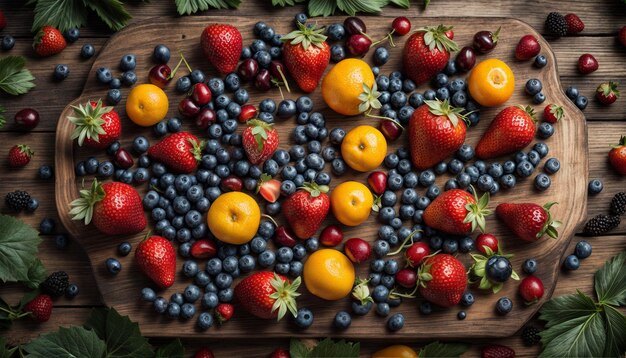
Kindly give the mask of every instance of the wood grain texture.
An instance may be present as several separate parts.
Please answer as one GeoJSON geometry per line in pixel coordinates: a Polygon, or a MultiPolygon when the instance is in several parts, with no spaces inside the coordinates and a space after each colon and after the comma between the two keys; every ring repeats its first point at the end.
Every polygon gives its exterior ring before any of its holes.
{"type": "MultiPolygon", "coordinates": [[[[505,243],[506,250],[517,254],[513,262],[518,268],[525,257],[535,255],[547,268],[539,275],[546,284],[547,298],[555,286],[560,256],[583,216],[586,203],[587,154],[586,127],[583,115],[563,95],[559,84],[555,59],[545,40],[540,40],[550,63],[543,71],[513,60],[513,49],[519,37],[534,30],[524,23],[509,19],[436,19],[420,19],[415,27],[445,23],[455,24],[455,35],[461,42],[468,41],[478,28],[502,26],[506,30],[492,56],[509,62],[517,76],[516,91],[509,104],[530,102],[523,92],[524,80],[534,76],[544,81],[547,100],[563,103],[569,118],[560,124],[556,135],[548,141],[552,155],[560,158],[562,165],[560,173],[553,178],[553,186],[545,197],[536,199],[542,203],[555,200],[561,204],[552,213],[564,222],[559,240],[542,240],[533,244],[521,243],[512,237],[506,229],[492,217],[488,222],[491,231],[498,234],[505,243]],[[573,196],[561,189],[566,185],[573,190],[573,196]]],[[[85,227],[68,216],[69,204],[78,194],[77,180],[74,176],[74,161],[77,157],[92,154],[83,150],[76,150],[69,138],[73,127],[67,119],[72,110],[68,105],[60,117],[56,132],[55,165],[57,169],[56,202],[61,222],[71,235],[82,244],[91,260],[96,280],[105,303],[139,321],[143,327],[157,327],[165,318],[155,316],[150,309],[136,299],[141,288],[148,284],[129,257],[123,260],[124,270],[113,279],[106,272],[103,263],[111,254],[111,248],[123,238],[109,238],[94,232],[93,227],[85,227]]],[[[503,320],[494,313],[494,304],[498,297],[506,295],[515,297],[516,285],[510,284],[498,295],[480,294],[481,304],[473,308],[475,313],[463,322],[456,319],[456,311],[450,310],[433,314],[440,324],[434,325],[420,318],[413,304],[402,305],[399,309],[407,318],[406,328],[389,336],[393,339],[414,337],[419,332],[428,332],[424,338],[480,337],[507,336],[518,330],[524,322],[530,318],[538,306],[520,309],[503,320]],[[498,331],[478,329],[477,325],[497,324],[501,327],[498,331]]],[[[160,33],[160,41],[183,52],[194,68],[208,69],[197,49],[198,37],[205,25],[222,19],[194,17],[190,19],[177,20],[156,24],[152,22],[142,23],[130,27],[112,37],[91,69],[113,64],[125,53],[130,51],[136,54],[139,62],[137,72],[140,79],[145,77],[151,65],[149,58],[153,47],[141,40],[147,33],[160,33]],[[170,29],[167,34],[161,34],[164,26],[170,29]]],[[[348,308],[348,299],[331,304],[305,294],[299,305],[311,307],[316,314],[316,324],[306,331],[295,333],[299,336],[311,337],[328,335],[366,339],[388,334],[381,319],[372,315],[354,321],[351,329],[346,332],[337,332],[331,329],[332,318],[338,310],[348,308]]],[[[286,322],[258,327],[256,318],[242,317],[219,330],[222,337],[245,337],[253,334],[268,337],[285,337],[293,334],[293,323],[286,322]]],[[[348,120],[330,112],[324,105],[319,91],[311,95],[317,105],[315,109],[325,114],[329,129],[339,125],[348,130],[358,124],[372,123],[371,119],[361,117],[348,120]]],[[[526,201],[533,192],[531,179],[518,185],[515,191],[494,197],[493,206],[504,201],[526,201]]],[[[169,323],[173,330],[156,330],[153,335],[193,337],[199,334],[192,322],[177,321],[169,323]]],[[[373,215],[366,225],[345,230],[346,237],[358,236],[371,241],[375,241],[377,229],[373,215]]],[[[76,104],[102,96],[102,86],[90,75],[81,97],[70,104],[76,104]]],[[[470,130],[467,142],[475,144],[493,116],[500,108],[482,110],[481,116],[486,119],[475,129],[470,130]]],[[[398,47],[392,49],[390,62],[383,68],[387,72],[400,68],[400,54],[405,38],[398,38],[398,47]]],[[[251,28],[256,19],[242,18],[237,21],[246,43],[252,39],[251,28]]],[[[368,33],[375,38],[383,37],[389,20],[368,24],[368,33]]],[[[280,137],[289,138],[294,125],[292,120],[277,124],[280,137]]],[[[123,145],[139,132],[138,128],[126,121],[123,145]]],[[[176,285],[163,294],[166,298],[173,292],[181,291],[188,282],[180,279],[176,285]]],[[[175,115],[175,105],[181,97],[174,94],[170,85],[170,115],[175,115]]],[[[270,24],[284,33],[287,20],[277,18],[270,24]]],[[[256,103],[268,94],[251,91],[252,102],[256,103]]],[[[349,173],[348,178],[365,181],[365,174],[349,173]]],[[[135,244],[142,238],[142,234],[126,239],[135,244]]],[[[367,275],[367,267],[360,267],[360,276],[367,275]]],[[[324,24],[336,20],[329,18],[319,21],[324,24]]],[[[124,108],[117,107],[120,114],[125,119],[124,108]]],[[[392,145],[392,149],[403,143],[402,139],[392,145]]],[[[515,304],[521,306],[521,302],[515,298],[515,304]]],[[[448,178],[440,178],[440,185],[448,178]]]]}

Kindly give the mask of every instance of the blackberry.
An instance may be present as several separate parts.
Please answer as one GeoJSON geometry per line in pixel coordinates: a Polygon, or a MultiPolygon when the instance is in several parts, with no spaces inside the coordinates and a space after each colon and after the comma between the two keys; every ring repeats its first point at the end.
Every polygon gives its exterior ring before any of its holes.
{"type": "Polygon", "coordinates": [[[620,218],[619,216],[599,214],[593,218],[587,221],[583,230],[583,234],[590,236],[596,236],[610,231],[617,227],[620,223],[620,218]]]}
{"type": "Polygon", "coordinates": [[[556,12],[550,12],[545,22],[545,25],[548,31],[554,35],[558,36],[558,37],[567,35],[568,29],[567,23],[564,17],[560,13],[556,12]]]}
{"type": "Polygon", "coordinates": [[[521,336],[525,346],[532,346],[540,343],[541,339],[540,335],[539,337],[540,330],[535,327],[530,326],[526,326],[523,330],[521,336]]]}
{"type": "Polygon", "coordinates": [[[610,207],[610,211],[612,215],[617,215],[615,216],[623,215],[626,211],[626,193],[624,192],[618,192],[613,198],[611,201],[610,207]]]}
{"type": "Polygon", "coordinates": [[[64,295],[69,284],[69,277],[67,273],[63,271],[57,271],[49,275],[44,282],[40,284],[40,288],[45,292],[55,297],[64,295]]]}
{"type": "Polygon", "coordinates": [[[29,194],[25,191],[17,190],[16,191],[8,193],[5,198],[5,203],[8,208],[15,212],[19,212],[26,208],[31,198],[29,194]]]}

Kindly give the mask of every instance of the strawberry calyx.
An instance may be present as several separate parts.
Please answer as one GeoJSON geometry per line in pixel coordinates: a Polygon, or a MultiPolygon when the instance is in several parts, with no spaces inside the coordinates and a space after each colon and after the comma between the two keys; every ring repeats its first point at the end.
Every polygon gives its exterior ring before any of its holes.
{"type": "Polygon", "coordinates": [[[439,25],[436,27],[424,27],[417,30],[417,32],[424,32],[424,43],[428,46],[430,51],[432,51],[436,48],[438,50],[442,52],[446,51],[451,52],[458,51],[459,49],[458,45],[452,40],[445,35],[446,32],[451,30],[454,28],[451,26],[439,25]]]}
{"type": "Polygon", "coordinates": [[[258,146],[258,150],[262,151],[264,147],[265,142],[268,138],[268,132],[273,129],[273,125],[257,119],[254,119],[247,121],[247,125],[252,128],[251,131],[256,141],[258,146]]]}
{"type": "Polygon", "coordinates": [[[378,83],[374,82],[371,88],[365,83],[362,83],[363,92],[356,97],[362,102],[358,106],[359,112],[363,113],[369,110],[374,109],[380,109],[382,106],[381,102],[378,99],[381,94],[377,89],[377,84],[378,83]]]}
{"type": "Polygon", "coordinates": [[[74,112],[73,116],[68,117],[69,121],[75,125],[75,128],[71,135],[71,139],[77,139],[78,145],[82,146],[85,139],[90,139],[96,142],[99,142],[99,135],[106,134],[105,130],[101,127],[106,123],[102,117],[113,110],[113,107],[108,106],[104,106],[100,98],[97,102],[95,107],[91,105],[90,100],[84,104],[80,104],[77,106],[72,106],[74,112]]]}
{"type": "Polygon", "coordinates": [[[284,282],[275,272],[274,277],[270,280],[270,284],[275,290],[275,292],[269,295],[269,298],[274,299],[275,301],[272,307],[272,312],[278,310],[277,321],[283,318],[288,310],[295,318],[297,314],[296,297],[301,296],[297,291],[301,283],[301,279],[299,276],[292,282],[290,282],[286,278],[284,282]]]}
{"type": "Polygon", "coordinates": [[[485,217],[492,213],[491,209],[486,209],[490,199],[489,193],[487,192],[482,195],[480,199],[477,196],[476,191],[472,186],[471,188],[474,194],[475,203],[469,203],[464,206],[468,212],[463,222],[464,223],[471,223],[471,231],[473,232],[477,228],[484,233],[486,224],[485,217]]]}
{"type": "Polygon", "coordinates": [[[528,105],[526,106],[520,105],[515,106],[527,113],[530,117],[533,122],[536,122],[537,120],[536,118],[534,109],[530,106],[528,105]]]}
{"type": "Polygon", "coordinates": [[[417,272],[417,286],[421,287],[426,288],[426,283],[432,280],[433,276],[431,275],[430,270],[432,265],[425,263],[424,262],[419,268],[417,272]]]}
{"type": "Polygon", "coordinates": [[[197,161],[200,161],[202,157],[202,152],[206,144],[204,141],[198,141],[192,138],[187,139],[192,146],[192,147],[189,151],[197,161]]]}
{"type": "Polygon", "coordinates": [[[316,197],[322,194],[322,193],[326,193],[330,190],[328,186],[326,185],[319,185],[313,182],[307,182],[303,184],[303,185],[300,189],[304,190],[310,193],[311,197],[316,197]]]}
{"type": "Polygon", "coordinates": [[[374,198],[372,206],[372,211],[377,212],[382,208],[382,200],[381,196],[378,195],[374,195],[374,198]]]}
{"type": "Polygon", "coordinates": [[[296,45],[300,44],[305,51],[312,45],[322,49],[325,41],[327,37],[322,33],[325,31],[325,27],[320,27],[312,26],[310,27],[298,22],[297,25],[298,29],[293,31],[286,35],[280,39],[285,42],[289,41],[291,45],[296,45]]]}
{"type": "Polygon", "coordinates": [[[622,147],[625,146],[626,146],[626,136],[621,136],[619,142],[616,144],[611,144],[610,147],[613,148],[617,149],[622,147]]]}
{"type": "Polygon", "coordinates": [[[463,120],[467,125],[467,120],[466,116],[462,114],[464,108],[457,108],[450,105],[449,101],[446,98],[443,102],[439,100],[425,100],[424,102],[428,106],[430,113],[436,116],[443,116],[448,118],[455,128],[459,125],[459,119],[463,120]]]}
{"type": "Polygon", "coordinates": [[[20,153],[22,153],[28,156],[29,158],[33,156],[34,155],[34,151],[27,145],[22,144],[18,144],[17,147],[19,149],[20,153]]]}
{"type": "Polygon", "coordinates": [[[542,207],[545,209],[547,216],[546,222],[540,231],[536,234],[537,239],[541,238],[544,234],[553,239],[558,239],[558,232],[557,230],[561,225],[563,223],[557,220],[553,220],[552,216],[550,212],[550,208],[554,205],[559,203],[556,202],[549,202],[542,207]]]}
{"type": "Polygon", "coordinates": [[[552,104],[550,105],[549,106],[549,110],[551,114],[555,117],[557,121],[559,121],[564,118],[564,114],[565,115],[563,107],[560,106],[556,104],[552,104]]]}
{"type": "Polygon", "coordinates": [[[373,302],[373,298],[371,296],[368,284],[369,280],[358,278],[355,280],[355,284],[352,291],[352,297],[363,305],[367,304],[369,302],[373,302]]]}
{"type": "Polygon", "coordinates": [[[602,83],[602,84],[598,86],[597,91],[599,93],[605,97],[609,97],[613,95],[617,98],[619,98],[619,94],[620,94],[619,90],[617,88],[618,83],[611,81],[607,82],[609,83],[602,83]]]}
{"type": "Polygon", "coordinates": [[[85,189],[83,181],[82,188],[79,192],[80,194],[80,198],[76,199],[70,203],[71,210],[68,214],[73,215],[72,220],[83,220],[86,226],[90,223],[93,217],[93,211],[95,204],[103,200],[106,194],[101,184],[94,178],[90,189],[85,189]]]}
{"type": "MultiPolygon", "coordinates": [[[[494,256],[501,256],[510,259],[515,255],[509,254],[503,254],[499,247],[498,252],[493,252],[489,247],[485,247],[486,255],[476,254],[469,254],[475,262],[470,268],[470,272],[474,278],[479,279],[479,289],[487,290],[491,289],[494,294],[499,292],[503,287],[504,282],[493,282],[486,276],[486,264],[489,259],[494,256]]],[[[514,280],[520,280],[519,276],[513,269],[510,278],[514,280]]],[[[470,281],[470,283],[474,283],[478,281],[470,281]]]]}

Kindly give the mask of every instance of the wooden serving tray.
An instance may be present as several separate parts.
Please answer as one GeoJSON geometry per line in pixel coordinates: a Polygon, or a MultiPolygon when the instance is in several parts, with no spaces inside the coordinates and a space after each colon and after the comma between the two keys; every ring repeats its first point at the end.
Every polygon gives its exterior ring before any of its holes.
{"type": "MultiPolygon", "coordinates": [[[[414,28],[441,24],[454,25],[455,39],[460,46],[469,45],[474,33],[481,30],[493,30],[502,27],[499,44],[490,55],[478,57],[478,61],[490,57],[500,58],[511,65],[517,81],[514,95],[507,105],[532,103],[524,91],[524,83],[530,78],[539,78],[543,83],[546,103],[557,103],[565,107],[566,119],[556,125],[556,134],[546,141],[550,148],[549,157],[557,157],[561,163],[561,170],[552,177],[552,187],[544,193],[537,193],[533,188],[532,177],[520,181],[513,191],[503,191],[492,197],[491,208],[502,202],[559,202],[552,210],[554,216],[563,222],[558,240],[543,239],[534,243],[523,242],[516,238],[491,215],[486,227],[500,238],[505,252],[516,254],[511,263],[521,275],[521,264],[526,258],[535,257],[539,264],[538,275],[545,284],[546,294],[539,304],[526,307],[517,295],[517,282],[509,281],[498,295],[472,288],[477,302],[467,310],[467,318],[462,322],[455,317],[460,308],[437,311],[428,317],[418,313],[419,300],[407,300],[391,313],[402,312],[406,319],[405,328],[392,334],[385,327],[386,319],[376,316],[374,312],[364,317],[355,317],[349,330],[340,332],[332,329],[332,321],[337,310],[350,310],[350,299],[328,302],[312,296],[302,286],[299,306],[312,308],[316,322],[307,330],[298,330],[289,318],[279,323],[257,319],[238,309],[233,320],[221,327],[199,333],[194,320],[171,320],[154,312],[151,305],[139,300],[141,287],[153,286],[135,265],[132,254],[124,258],[118,257],[124,266],[117,276],[107,274],[104,263],[107,257],[117,257],[116,248],[118,243],[128,239],[135,247],[146,233],[128,237],[106,237],[92,228],[71,220],[69,203],[77,197],[81,179],[74,176],[74,163],[93,155],[104,160],[105,154],[77,148],[69,138],[73,128],[67,117],[73,112],[70,106],[106,97],[107,88],[96,81],[95,70],[102,66],[111,68],[116,76],[121,73],[117,69],[121,56],[130,52],[137,56],[139,84],[147,82],[148,71],[154,64],[151,57],[153,47],[158,43],[166,44],[172,51],[171,63],[176,64],[181,50],[194,68],[200,68],[210,76],[214,74],[201,53],[198,38],[206,24],[221,22],[236,24],[244,38],[244,46],[253,41],[252,26],[259,19],[252,17],[185,17],[171,20],[155,19],[130,26],[113,36],[100,51],[81,95],[64,109],[58,122],[56,142],[56,203],[62,223],[73,238],[83,246],[89,256],[96,281],[104,302],[141,324],[142,332],[149,336],[171,336],[182,337],[214,335],[225,338],[268,337],[308,337],[331,336],[363,339],[400,338],[438,339],[510,336],[520,328],[550,296],[555,286],[564,249],[584,216],[587,198],[588,160],[587,132],[584,115],[565,97],[560,84],[555,57],[546,41],[530,26],[518,20],[503,18],[412,18],[414,28]],[[519,38],[528,33],[538,37],[549,65],[542,69],[533,68],[532,61],[520,62],[514,59],[513,50],[519,38]],[[507,317],[498,316],[494,309],[497,298],[509,296],[514,302],[514,310],[507,317]]],[[[314,110],[323,112],[329,129],[340,126],[347,130],[359,124],[379,125],[377,120],[360,116],[345,118],[326,108],[319,90],[311,95],[315,102],[314,110]]],[[[124,122],[122,145],[128,149],[135,135],[145,134],[154,145],[157,141],[149,128],[140,128],[126,118],[123,101],[116,108],[124,122]]],[[[355,228],[345,228],[345,238],[360,237],[374,242],[379,225],[372,214],[367,223],[355,228]]],[[[468,131],[467,142],[474,146],[500,107],[482,110],[480,124],[468,131]]],[[[389,30],[392,17],[364,17],[370,37],[381,38],[389,30]]],[[[386,74],[401,68],[401,53],[407,36],[393,38],[398,47],[391,48],[391,59],[380,72],[386,74]]],[[[288,148],[295,120],[291,119],[276,124],[284,148],[288,148]]],[[[268,23],[283,34],[291,30],[293,18],[274,18],[268,23]]],[[[183,96],[175,93],[172,82],[167,90],[170,101],[169,116],[178,116],[177,105],[183,96]]],[[[158,293],[167,299],[173,292],[181,292],[191,281],[180,274],[173,288],[158,293]]],[[[280,101],[278,90],[262,93],[250,88],[251,103],[256,104],[268,96],[280,101]]],[[[346,180],[358,180],[364,182],[367,175],[350,171],[341,178],[334,178],[331,187],[346,180]]],[[[343,21],[343,16],[314,19],[324,25],[343,21]]],[[[359,277],[368,277],[368,263],[358,266],[359,277]]],[[[405,135],[390,145],[390,151],[407,142],[405,135]]],[[[185,120],[183,129],[195,131],[192,120],[185,120]]],[[[436,181],[442,187],[448,176],[444,175],[436,181]]],[[[302,93],[285,93],[287,97],[295,99],[302,93]]],[[[466,264],[470,264],[469,255],[460,255],[466,264]]],[[[122,88],[124,97],[129,93],[129,88],[122,88]]],[[[544,105],[533,106],[540,113],[544,105]]],[[[144,194],[147,185],[137,188],[144,194]]],[[[326,224],[336,221],[329,215],[326,224]]],[[[422,93],[428,86],[423,84],[419,89],[422,93]]],[[[178,259],[178,268],[182,266],[183,258],[178,259]]],[[[365,58],[370,62],[373,50],[365,58]]],[[[178,75],[186,74],[184,67],[178,75]]]]}

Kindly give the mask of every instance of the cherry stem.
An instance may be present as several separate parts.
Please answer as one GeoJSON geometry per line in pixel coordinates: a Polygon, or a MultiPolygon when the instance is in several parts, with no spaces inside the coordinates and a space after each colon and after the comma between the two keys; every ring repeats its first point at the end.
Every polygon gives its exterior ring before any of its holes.
{"type": "Polygon", "coordinates": [[[270,220],[276,227],[280,227],[279,226],[275,220],[274,218],[269,215],[265,214],[262,214],[261,216],[266,218],[270,220]]]}
{"type": "Polygon", "coordinates": [[[395,296],[399,297],[408,298],[413,299],[411,298],[416,298],[415,293],[416,295],[419,286],[416,284],[415,288],[411,292],[407,294],[405,293],[400,293],[393,290],[389,293],[389,296],[395,296]]]}
{"type": "Polygon", "coordinates": [[[394,251],[387,254],[387,256],[390,256],[395,255],[401,252],[404,248],[413,244],[413,240],[412,239],[414,235],[418,232],[421,232],[421,230],[415,230],[408,236],[404,240],[397,250],[394,251]],[[407,244],[409,240],[411,241],[410,244],[407,244]]]}
{"type": "MultiPolygon", "coordinates": [[[[288,84],[287,80],[280,66],[277,66],[277,70],[288,92],[291,93],[290,88],[288,84]]],[[[282,97],[282,92],[281,95],[282,97]]]]}
{"type": "Polygon", "coordinates": [[[182,52],[183,51],[178,52],[180,53],[182,61],[184,62],[187,68],[190,73],[193,72],[190,66],[186,60],[182,52]]]}

